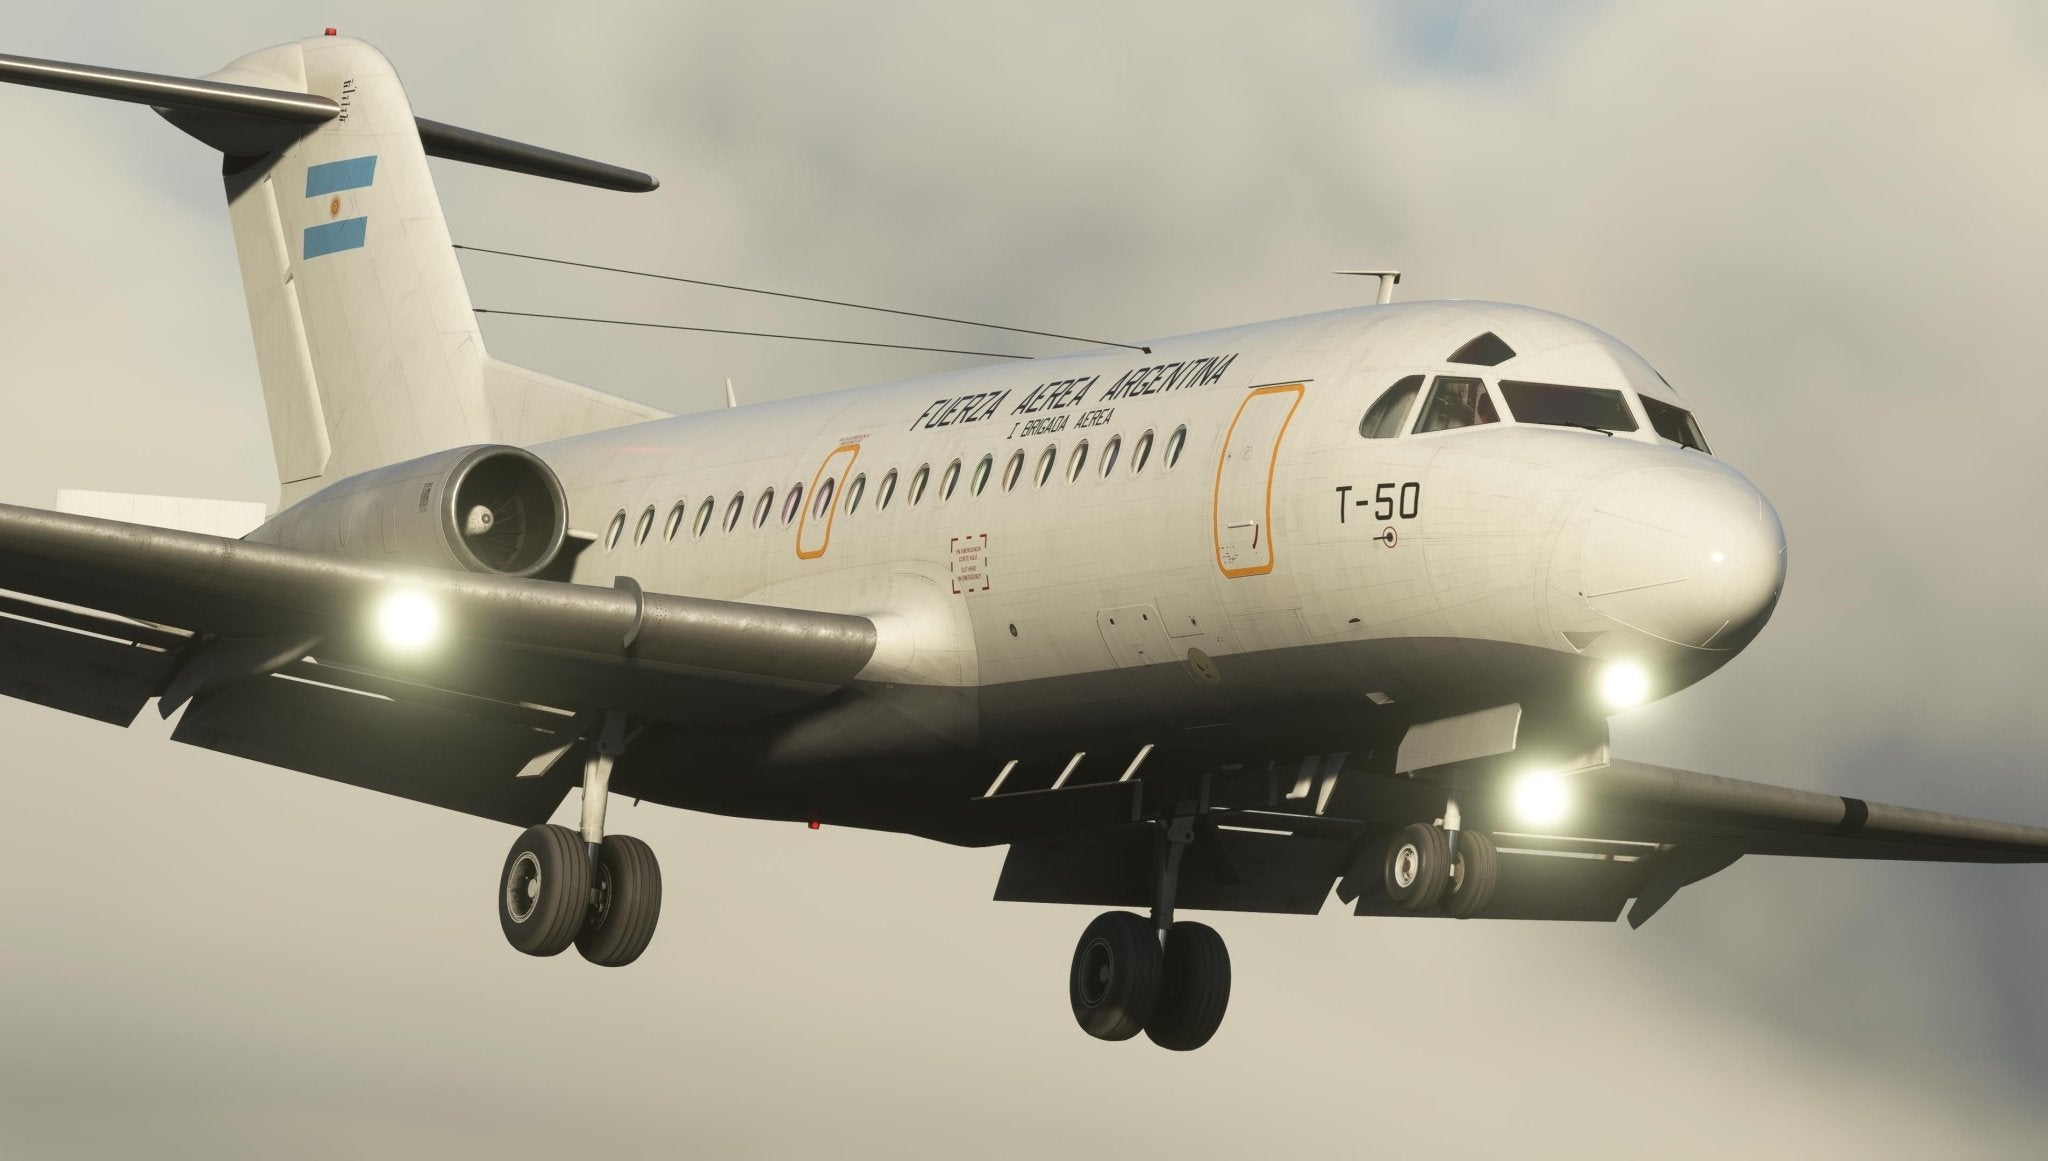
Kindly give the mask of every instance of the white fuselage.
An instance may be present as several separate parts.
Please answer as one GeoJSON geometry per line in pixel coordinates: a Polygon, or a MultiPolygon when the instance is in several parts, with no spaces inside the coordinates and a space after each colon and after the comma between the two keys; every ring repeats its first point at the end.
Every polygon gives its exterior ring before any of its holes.
{"type": "Polygon", "coordinates": [[[935,752],[1008,755],[1057,725],[1056,746],[1214,744],[1295,734],[1303,750],[1335,745],[1388,715],[1407,721],[1512,701],[1580,713],[1599,665],[1623,659],[1642,666],[1657,697],[1697,680],[1733,656],[1763,625],[1782,585],[1785,543],[1775,515],[1753,485],[1711,455],[1658,438],[1641,401],[1680,402],[1646,362],[1600,331],[1545,312],[1485,303],[1417,303],[1362,308],[1163,340],[1151,352],[1101,350],[640,424],[539,446],[568,489],[572,527],[597,538],[576,562],[574,580],[601,585],[626,575],[652,590],[871,616],[882,630],[863,688],[957,693],[948,710],[873,734],[844,705],[777,727],[765,760],[822,762],[904,748],[910,734],[926,733],[935,752]],[[1395,382],[1412,375],[1480,378],[1498,401],[1501,378],[1620,390],[1636,430],[1610,433],[1511,420],[1392,438],[1362,438],[1361,415],[1395,382]],[[1446,362],[1452,351],[1490,331],[1516,351],[1498,367],[1446,362]]]}

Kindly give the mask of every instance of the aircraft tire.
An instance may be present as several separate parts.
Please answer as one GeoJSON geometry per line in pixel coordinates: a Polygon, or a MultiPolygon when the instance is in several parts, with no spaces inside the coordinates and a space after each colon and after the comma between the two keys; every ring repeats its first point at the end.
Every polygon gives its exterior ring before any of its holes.
{"type": "Polygon", "coordinates": [[[1191,1051],[1207,1044],[1221,1025],[1227,1008],[1231,987],[1230,959],[1224,941],[1214,929],[1198,922],[1176,922],[1169,928],[1163,950],[1161,990],[1151,1017],[1145,1024],[1145,1033],[1156,1044],[1171,1051],[1191,1051]]]}
{"type": "Polygon", "coordinates": [[[1387,848],[1384,879],[1388,896],[1403,909],[1412,912],[1424,912],[1434,906],[1442,896],[1449,879],[1448,853],[1445,833],[1428,823],[1413,823],[1396,833],[1387,848]]]}
{"type": "Polygon", "coordinates": [[[1458,851],[1450,882],[1442,898],[1442,910],[1452,918],[1469,919],[1482,914],[1493,897],[1498,883],[1499,859],[1496,847],[1487,835],[1474,831],[1462,831],[1459,836],[1458,851]]]}
{"type": "Polygon", "coordinates": [[[1154,1011],[1160,991],[1162,967],[1161,946],[1148,919],[1129,912],[1107,912],[1097,917],[1084,930],[1074,952],[1069,978],[1071,1010],[1083,1030],[1099,1040],[1127,1040],[1143,1029],[1154,1011]]]}
{"type": "Polygon", "coordinates": [[[633,963],[648,946],[659,918],[662,890],[658,861],[647,843],[629,836],[609,835],[601,843],[593,909],[574,941],[583,958],[599,966],[618,967],[633,963]]]}
{"type": "Polygon", "coordinates": [[[564,951],[575,939],[589,912],[590,876],[587,854],[578,831],[559,826],[539,825],[524,830],[511,848],[501,875],[498,902],[502,930],[517,951],[536,956],[551,956],[564,951]]]}

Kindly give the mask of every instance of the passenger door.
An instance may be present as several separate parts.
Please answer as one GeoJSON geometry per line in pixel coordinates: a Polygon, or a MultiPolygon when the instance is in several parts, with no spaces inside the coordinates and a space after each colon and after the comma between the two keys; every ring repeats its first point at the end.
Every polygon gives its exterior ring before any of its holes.
{"type": "Polygon", "coordinates": [[[1271,523],[1271,496],[1274,468],[1285,432],[1305,393],[1303,383],[1262,387],[1247,393],[1227,430],[1217,470],[1212,509],[1212,530],[1217,564],[1224,577],[1235,578],[1271,573],[1276,563],[1271,523]]]}

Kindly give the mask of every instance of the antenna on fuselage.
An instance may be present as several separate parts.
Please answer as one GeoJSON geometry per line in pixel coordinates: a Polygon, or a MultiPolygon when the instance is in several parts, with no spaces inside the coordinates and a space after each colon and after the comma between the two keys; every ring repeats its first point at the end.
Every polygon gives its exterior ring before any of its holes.
{"type": "Polygon", "coordinates": [[[1334,270],[1333,274],[1342,275],[1370,276],[1380,279],[1376,303],[1382,305],[1392,302],[1393,287],[1401,282],[1401,272],[1397,270],[1334,270]]]}

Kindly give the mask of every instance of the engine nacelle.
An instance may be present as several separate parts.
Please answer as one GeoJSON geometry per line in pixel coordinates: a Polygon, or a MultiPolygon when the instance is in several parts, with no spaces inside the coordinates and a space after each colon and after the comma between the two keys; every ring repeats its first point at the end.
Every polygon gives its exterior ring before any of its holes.
{"type": "Polygon", "coordinates": [[[566,496],[555,473],[535,455],[517,447],[484,445],[451,449],[345,478],[273,517],[245,539],[348,557],[382,560],[511,576],[531,576],[543,570],[558,557],[568,529],[566,496]]]}

